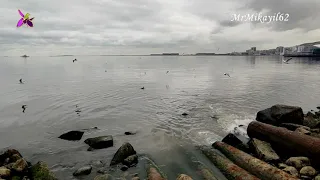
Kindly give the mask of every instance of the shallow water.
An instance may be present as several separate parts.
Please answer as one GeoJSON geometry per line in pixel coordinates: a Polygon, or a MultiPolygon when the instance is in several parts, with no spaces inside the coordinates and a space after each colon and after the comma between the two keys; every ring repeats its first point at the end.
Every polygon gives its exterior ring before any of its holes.
{"type": "MultiPolygon", "coordinates": [[[[278,103],[301,106],[305,112],[319,105],[320,90],[320,61],[312,59],[295,58],[287,64],[282,64],[282,57],[252,57],[204,56],[200,57],[188,56],[173,57],[167,56],[160,57],[140,56],[80,56],[78,57],[1,57],[0,62],[0,149],[9,147],[19,149],[24,156],[34,162],[41,160],[46,161],[60,179],[72,179],[72,172],[78,167],[100,160],[108,164],[116,150],[124,142],[128,141],[133,145],[139,154],[147,154],[151,156],[167,175],[169,179],[174,179],[178,173],[187,173],[198,179],[189,159],[190,153],[205,163],[209,164],[193,146],[198,145],[209,145],[217,140],[221,140],[226,133],[234,128],[236,124],[246,124],[254,119],[257,111],[278,103]],[[115,147],[91,152],[86,151],[88,147],[83,142],[86,138],[101,135],[114,135],[115,147]],[[99,130],[86,131],[81,141],[75,142],[64,141],[56,137],[67,131],[88,128],[97,126],[99,130]],[[122,135],[126,131],[138,131],[137,135],[129,136],[122,135]],[[22,113],[22,104],[27,104],[26,112],[22,113]],[[75,111],[77,104],[82,112],[78,115],[75,111]],[[186,111],[189,115],[185,117],[180,115],[186,111]],[[74,64],[71,60],[75,58],[79,59],[74,64]],[[25,83],[18,84],[21,77],[25,83]],[[224,76],[223,73],[229,73],[231,77],[224,76]]],[[[92,175],[81,179],[91,179],[97,168],[94,168],[92,175]]]]}

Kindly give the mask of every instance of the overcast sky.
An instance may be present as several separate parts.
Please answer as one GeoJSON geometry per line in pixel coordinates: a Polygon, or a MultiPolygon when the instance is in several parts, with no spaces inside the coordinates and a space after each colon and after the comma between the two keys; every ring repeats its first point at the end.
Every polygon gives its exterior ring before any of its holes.
{"type": "Polygon", "coordinates": [[[200,52],[220,52],[243,51],[255,45],[259,49],[270,49],[281,45],[286,46],[291,46],[307,42],[320,41],[320,5],[319,0],[1,0],[0,14],[0,54],[7,55],[20,55],[25,54],[32,55],[83,54],[143,54],[169,52],[191,53],[200,52]],[[236,22],[232,21],[234,13],[244,15],[258,13],[265,15],[273,15],[278,12],[289,14],[289,21],[265,23],[255,22],[236,22]],[[34,18],[34,28],[21,27],[16,29],[16,24],[19,19],[18,8],[24,13],[30,13],[34,18]]]}

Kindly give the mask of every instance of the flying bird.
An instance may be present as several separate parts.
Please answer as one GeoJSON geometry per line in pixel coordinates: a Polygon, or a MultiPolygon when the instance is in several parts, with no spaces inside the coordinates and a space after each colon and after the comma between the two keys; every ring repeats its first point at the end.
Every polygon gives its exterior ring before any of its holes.
{"type": "Polygon", "coordinates": [[[227,73],[224,73],[225,76],[229,76],[229,77],[231,76],[227,73]]]}
{"type": "Polygon", "coordinates": [[[21,112],[25,113],[25,112],[27,105],[22,105],[22,106],[23,111],[21,112]]]}
{"type": "Polygon", "coordinates": [[[76,58],[75,60],[74,58],[73,63],[78,60],[76,58]]]}
{"type": "Polygon", "coordinates": [[[288,63],[291,59],[294,59],[292,57],[286,60],[283,60],[284,63],[288,63]]]}

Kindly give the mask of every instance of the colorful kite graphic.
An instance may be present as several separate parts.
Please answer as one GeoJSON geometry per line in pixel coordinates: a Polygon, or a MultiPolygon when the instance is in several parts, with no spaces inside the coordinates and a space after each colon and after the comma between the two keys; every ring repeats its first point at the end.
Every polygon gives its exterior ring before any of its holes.
{"type": "Polygon", "coordinates": [[[24,15],[19,9],[18,11],[19,13],[22,18],[18,21],[17,26],[17,27],[21,27],[23,24],[27,24],[27,26],[32,27],[33,27],[33,22],[31,21],[35,18],[34,17],[29,19],[30,14],[28,13],[24,15]]]}

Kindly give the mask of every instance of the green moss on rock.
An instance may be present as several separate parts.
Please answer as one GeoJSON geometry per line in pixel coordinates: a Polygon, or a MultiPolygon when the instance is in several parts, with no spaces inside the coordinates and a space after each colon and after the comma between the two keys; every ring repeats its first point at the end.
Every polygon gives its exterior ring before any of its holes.
{"type": "Polygon", "coordinates": [[[33,180],[57,180],[57,179],[52,172],[51,173],[48,167],[45,163],[40,161],[41,162],[39,162],[31,167],[31,175],[33,180]]]}

